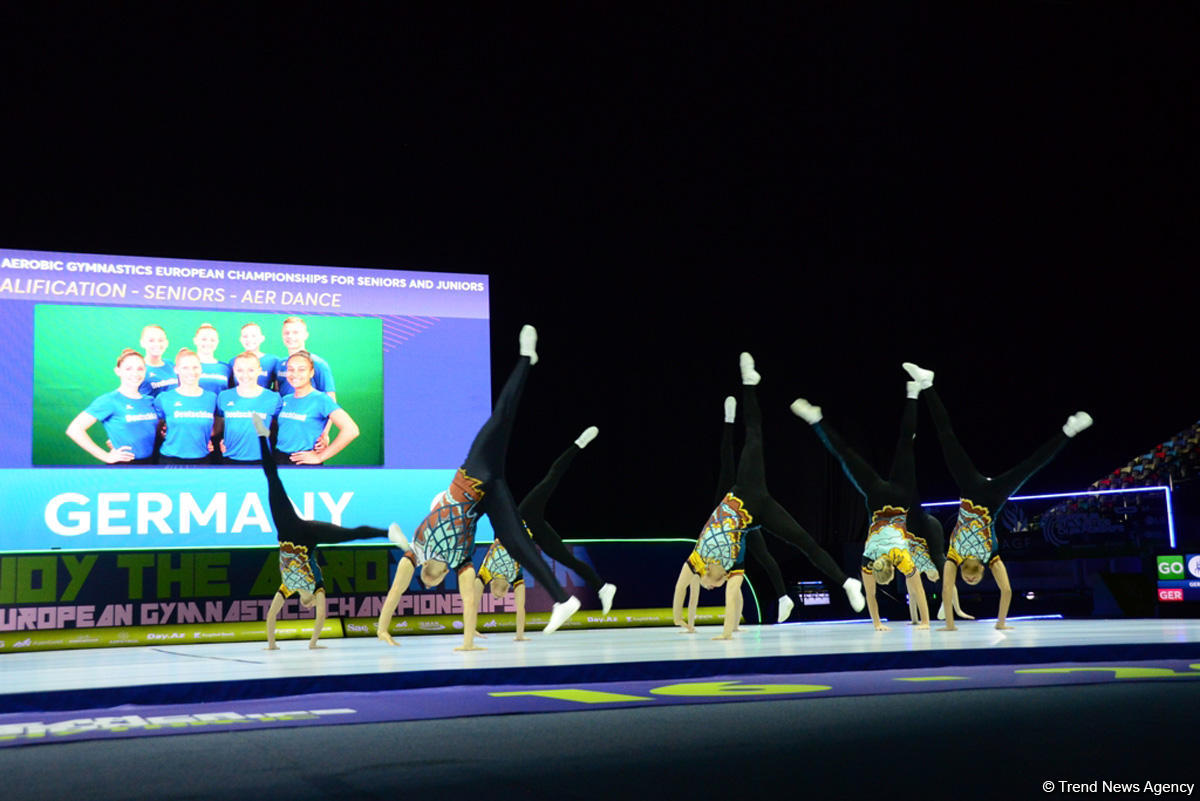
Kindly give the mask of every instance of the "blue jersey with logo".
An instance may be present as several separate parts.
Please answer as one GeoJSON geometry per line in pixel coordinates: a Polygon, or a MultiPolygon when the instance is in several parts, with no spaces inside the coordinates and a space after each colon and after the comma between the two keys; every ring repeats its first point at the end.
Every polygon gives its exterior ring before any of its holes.
{"type": "Polygon", "coordinates": [[[164,364],[160,366],[153,366],[147,363],[145,377],[139,389],[142,395],[155,396],[163,392],[174,388],[178,385],[178,381],[173,362],[164,359],[164,364]]]}
{"type": "Polygon", "coordinates": [[[341,407],[324,392],[313,391],[301,398],[291,394],[282,396],[281,406],[278,418],[277,450],[286,453],[292,453],[312,450],[323,431],[330,416],[341,407]]]}
{"type": "Polygon", "coordinates": [[[95,399],[84,411],[102,423],[108,439],[115,450],[128,445],[136,459],[147,458],[153,454],[158,420],[153,398],[143,395],[135,399],[127,397],[117,389],[95,399]]]}
{"type": "Polygon", "coordinates": [[[264,389],[257,397],[244,397],[238,394],[238,389],[228,389],[218,395],[216,414],[224,418],[223,441],[225,445],[224,457],[238,461],[258,461],[261,457],[258,436],[253,424],[252,416],[255,411],[264,417],[266,426],[270,426],[282,407],[280,396],[273,391],[264,389]]]}
{"type": "Polygon", "coordinates": [[[171,390],[158,395],[153,401],[159,417],[166,421],[166,437],[160,450],[162,455],[183,459],[205,458],[209,453],[208,444],[211,440],[217,397],[214,393],[203,390],[199,396],[181,395],[178,390],[171,390]]]}
{"type": "Polygon", "coordinates": [[[201,388],[216,395],[230,387],[232,374],[229,364],[217,361],[212,362],[201,362],[202,369],[199,382],[201,388]]]}

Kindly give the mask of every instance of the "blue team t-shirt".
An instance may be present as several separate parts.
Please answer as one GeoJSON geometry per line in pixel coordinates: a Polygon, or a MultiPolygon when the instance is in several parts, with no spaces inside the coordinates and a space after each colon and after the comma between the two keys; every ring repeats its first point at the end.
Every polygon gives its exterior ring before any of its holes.
{"type": "Polygon", "coordinates": [[[153,454],[156,433],[158,426],[158,417],[153,398],[144,394],[136,399],[125,397],[118,389],[95,399],[84,411],[101,423],[114,450],[128,445],[136,459],[147,458],[153,454]]]}
{"type": "Polygon", "coordinates": [[[277,451],[289,453],[312,450],[333,412],[342,408],[324,392],[313,391],[301,398],[291,394],[282,396],[281,407],[278,417],[277,451]]]}
{"type": "Polygon", "coordinates": [[[164,359],[164,364],[160,366],[154,366],[147,364],[145,377],[139,388],[141,394],[153,397],[177,386],[178,380],[173,362],[164,359]]]}
{"type": "Polygon", "coordinates": [[[232,373],[229,365],[223,362],[217,361],[213,362],[201,362],[202,369],[199,382],[201,388],[216,395],[230,387],[232,373]]]}
{"type": "MultiPolygon", "coordinates": [[[[316,354],[309,354],[312,356],[314,372],[311,382],[313,388],[325,393],[336,392],[332,371],[327,362],[316,354]]],[[[290,395],[294,393],[294,389],[287,379],[287,361],[285,357],[279,359],[275,371],[276,384],[278,392],[282,395],[290,395]]]]}
{"type": "Polygon", "coordinates": [[[206,457],[209,453],[208,444],[212,435],[217,397],[213,392],[204,391],[198,396],[181,395],[177,389],[162,393],[153,400],[159,417],[166,421],[166,437],[160,450],[162,455],[183,459],[194,459],[206,457]]]}
{"type": "Polygon", "coordinates": [[[225,419],[223,437],[225,448],[224,456],[229,459],[239,461],[258,461],[261,457],[258,436],[253,424],[252,415],[255,411],[263,416],[268,427],[281,410],[281,398],[276,392],[265,389],[256,397],[244,397],[238,394],[237,389],[228,389],[219,394],[217,402],[217,414],[225,419]]]}

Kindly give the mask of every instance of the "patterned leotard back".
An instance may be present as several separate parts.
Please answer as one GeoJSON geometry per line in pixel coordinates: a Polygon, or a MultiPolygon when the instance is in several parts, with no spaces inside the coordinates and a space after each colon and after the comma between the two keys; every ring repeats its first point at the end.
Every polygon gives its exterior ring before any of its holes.
{"type": "Polygon", "coordinates": [[[912,537],[906,529],[907,509],[887,505],[873,513],[864,548],[862,568],[865,573],[873,573],[872,562],[881,557],[886,557],[904,576],[911,576],[917,568],[910,550],[912,537]]]}
{"type": "Polygon", "coordinates": [[[956,524],[951,534],[947,551],[947,558],[960,565],[966,557],[974,557],[987,564],[998,556],[997,542],[990,510],[967,499],[961,498],[956,524]]]}
{"type": "Polygon", "coordinates": [[[688,561],[697,574],[703,574],[709,562],[715,561],[728,573],[743,573],[744,558],[743,541],[745,533],[753,528],[753,517],[745,507],[743,500],[729,492],[717,506],[707,522],[688,561]]]}
{"type": "Polygon", "coordinates": [[[460,468],[439,502],[418,526],[411,541],[412,548],[409,553],[415,564],[420,565],[431,559],[444,561],[452,571],[469,562],[474,546],[476,528],[479,514],[477,507],[484,495],[480,481],[469,476],[460,468]]]}

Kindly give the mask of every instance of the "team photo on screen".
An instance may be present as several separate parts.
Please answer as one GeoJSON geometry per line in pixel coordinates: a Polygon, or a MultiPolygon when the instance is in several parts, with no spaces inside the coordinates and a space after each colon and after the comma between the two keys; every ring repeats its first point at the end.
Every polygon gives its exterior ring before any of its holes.
{"type": "Polygon", "coordinates": [[[0,249],[0,362],[5,365],[5,390],[0,395],[0,426],[6,433],[6,447],[0,450],[0,492],[10,523],[0,535],[0,552],[141,547],[238,547],[269,543],[270,531],[260,514],[266,494],[257,467],[262,458],[256,416],[268,429],[271,461],[298,469],[287,485],[304,514],[333,524],[354,526],[419,516],[429,496],[445,485],[492,405],[487,276],[0,249]]]}

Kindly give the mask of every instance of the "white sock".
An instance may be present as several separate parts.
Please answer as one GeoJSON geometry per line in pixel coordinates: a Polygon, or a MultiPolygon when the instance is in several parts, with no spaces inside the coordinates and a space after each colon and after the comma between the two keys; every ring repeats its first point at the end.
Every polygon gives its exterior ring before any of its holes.
{"type": "Polygon", "coordinates": [[[519,335],[519,356],[529,356],[531,365],[537,363],[538,359],[536,348],[538,337],[536,329],[531,325],[526,324],[521,329],[519,335]]]}
{"type": "Polygon", "coordinates": [[[902,367],[910,376],[914,380],[919,384],[920,389],[928,389],[933,385],[934,373],[933,371],[922,368],[915,364],[910,362],[903,362],[902,367]]]}
{"type": "Polygon", "coordinates": [[[544,634],[549,634],[555,631],[573,615],[580,607],[580,602],[575,596],[570,596],[566,601],[553,604],[549,621],[543,631],[544,634]]]}
{"type": "Polygon", "coordinates": [[[574,443],[581,449],[587,446],[598,434],[598,428],[595,426],[590,426],[581,433],[574,443]]]}
{"type": "Polygon", "coordinates": [[[736,408],[737,404],[736,399],[732,396],[726,396],[724,403],[724,423],[734,423],[736,419],[736,408]]]}
{"type": "Polygon", "coordinates": [[[392,522],[389,527],[388,534],[388,539],[399,548],[405,551],[409,550],[411,546],[398,524],[392,522]]]}
{"type": "Polygon", "coordinates": [[[785,595],[778,598],[778,615],[777,622],[782,623],[786,621],[794,607],[794,603],[789,596],[785,595]]]}
{"type": "Polygon", "coordinates": [[[906,384],[906,398],[911,399],[917,399],[920,391],[920,384],[916,381],[908,381],[906,384]]]}
{"type": "Polygon", "coordinates": [[[1069,437],[1073,437],[1077,434],[1090,427],[1093,423],[1093,419],[1087,412],[1079,411],[1069,417],[1062,428],[1065,435],[1069,437]]]}
{"type": "Polygon", "coordinates": [[[854,578],[847,578],[843,585],[845,591],[852,608],[856,612],[862,611],[866,604],[865,597],[862,590],[862,582],[854,578]]]}
{"type": "Polygon", "coordinates": [[[602,605],[602,614],[607,615],[611,609],[612,602],[616,591],[616,586],[610,583],[605,583],[598,592],[602,605]]]}
{"type": "Polygon", "coordinates": [[[793,413],[811,425],[818,423],[823,417],[821,407],[813,405],[803,398],[799,398],[792,403],[790,408],[793,413]]]}
{"type": "Polygon", "coordinates": [[[739,366],[743,385],[754,386],[760,382],[761,377],[755,369],[755,363],[753,357],[748,353],[744,352],[739,355],[739,366]]]}

